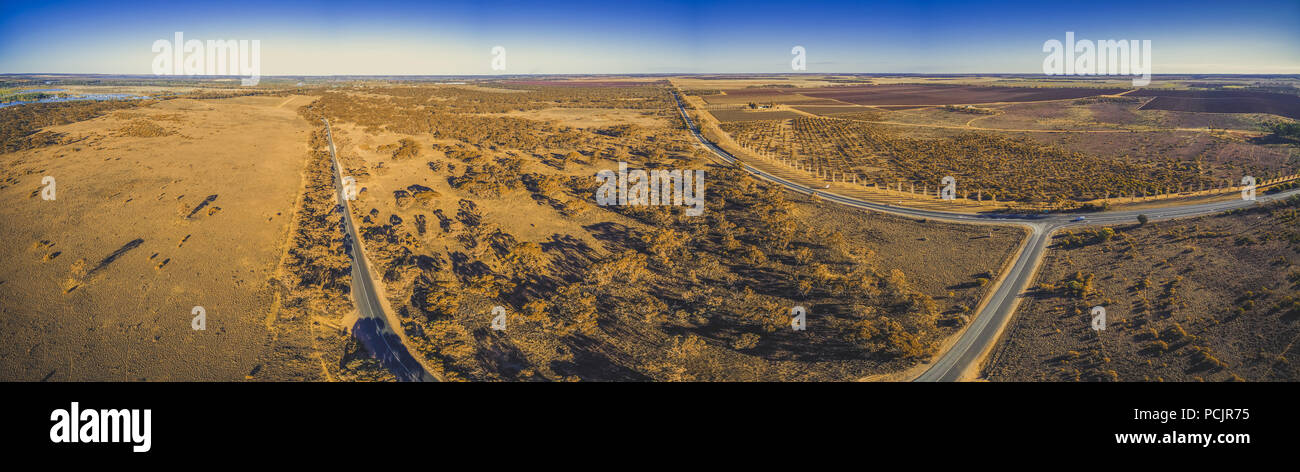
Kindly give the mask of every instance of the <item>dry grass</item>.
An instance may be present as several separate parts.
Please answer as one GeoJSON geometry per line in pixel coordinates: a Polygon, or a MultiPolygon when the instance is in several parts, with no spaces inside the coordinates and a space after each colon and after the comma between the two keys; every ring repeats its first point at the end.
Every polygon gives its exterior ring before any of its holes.
{"type": "Polygon", "coordinates": [[[1034,293],[1020,304],[1016,317],[990,363],[987,374],[991,380],[1036,381],[1116,380],[1127,381],[1296,381],[1300,374],[1292,360],[1300,335],[1300,255],[1300,199],[1294,198],[1268,207],[1184,221],[1115,228],[1111,231],[1059,235],[1043,264],[1034,293]],[[1105,306],[1109,324],[1100,334],[1089,328],[1091,306],[1105,306]]]}
{"type": "Polygon", "coordinates": [[[933,352],[934,345],[958,329],[985,289],[974,282],[982,274],[997,272],[1022,235],[1016,231],[919,222],[840,209],[789,197],[734,171],[701,161],[690,135],[670,121],[655,127],[634,119],[572,133],[521,114],[497,117],[500,134],[483,143],[468,134],[452,140],[445,131],[409,135],[422,145],[419,159],[396,161],[381,147],[403,136],[348,123],[347,116],[331,116],[341,160],[365,189],[354,208],[371,257],[416,348],[437,364],[446,378],[480,380],[844,380],[906,369],[933,352]],[[593,206],[596,170],[615,167],[618,159],[642,168],[706,169],[709,195],[704,217],[686,218],[678,208],[635,209],[593,206]],[[816,327],[802,334],[788,330],[789,310],[797,304],[809,308],[816,327]],[[507,308],[509,329],[503,333],[487,329],[493,305],[507,308]],[[431,197],[422,205],[403,204],[402,193],[414,186],[429,189],[431,197]],[[957,247],[978,247],[971,251],[951,251],[957,247]]]}
{"type": "Polygon", "coordinates": [[[160,137],[174,134],[174,132],[168,130],[149,120],[138,119],[130,122],[126,125],[116,130],[116,136],[123,137],[160,137]]]}
{"type": "Polygon", "coordinates": [[[132,109],[143,116],[126,121],[112,117],[101,117],[45,128],[46,132],[62,134],[67,142],[0,155],[0,165],[13,180],[0,191],[0,197],[11,203],[0,208],[0,234],[8,242],[0,252],[0,345],[0,372],[6,380],[136,381],[141,380],[240,380],[251,378],[313,378],[321,372],[319,363],[298,370],[269,368],[280,347],[268,322],[279,289],[274,280],[299,189],[309,129],[291,108],[276,108],[283,98],[259,98],[249,102],[170,100],[132,109]],[[185,121],[165,121],[179,133],[142,139],[115,135],[125,123],[152,123],[151,116],[185,116],[185,121]],[[48,175],[57,179],[57,200],[48,201],[28,195],[48,175]],[[190,322],[195,305],[206,309],[207,331],[192,331],[190,322]]]}

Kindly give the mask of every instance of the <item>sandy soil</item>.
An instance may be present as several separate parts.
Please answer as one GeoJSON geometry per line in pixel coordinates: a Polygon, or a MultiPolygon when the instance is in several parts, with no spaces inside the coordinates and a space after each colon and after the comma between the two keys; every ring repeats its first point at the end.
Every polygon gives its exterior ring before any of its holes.
{"type": "Polygon", "coordinates": [[[0,379],[29,381],[240,380],[256,376],[272,342],[268,325],[273,296],[270,280],[277,266],[301,180],[309,127],[295,112],[309,97],[261,97],[203,101],[174,100],[51,129],[68,135],[73,142],[0,156],[0,166],[19,182],[0,190],[0,232],[6,243],[0,251],[0,379]],[[56,178],[57,200],[47,202],[35,194],[44,175],[56,178]],[[198,332],[190,327],[195,307],[204,308],[207,328],[198,332]]]}
{"type": "Polygon", "coordinates": [[[1292,360],[1300,335],[1300,303],[1300,271],[1294,264],[1300,257],[1297,241],[1296,210],[1298,199],[1272,207],[1181,221],[1114,228],[1116,235],[1108,240],[1068,245],[1069,235],[1059,235],[1040,269],[1036,287],[1021,304],[1003,342],[996,349],[986,373],[990,379],[1002,381],[1067,381],[1090,380],[1150,381],[1295,381],[1300,375],[1292,360]],[[1092,306],[1106,308],[1107,328],[1099,333],[1090,327],[1092,306]],[[1089,279],[1087,293],[1070,292],[1067,280],[1089,279]]]}

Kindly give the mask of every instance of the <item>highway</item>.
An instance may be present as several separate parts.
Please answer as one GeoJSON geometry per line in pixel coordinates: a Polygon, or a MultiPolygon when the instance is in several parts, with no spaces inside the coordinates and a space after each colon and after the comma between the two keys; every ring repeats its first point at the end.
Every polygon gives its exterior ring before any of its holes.
{"type": "Polygon", "coordinates": [[[771,174],[744,163],[705,138],[686,112],[680,96],[674,90],[673,95],[681,115],[689,130],[701,144],[726,163],[736,165],[758,178],[775,183],[793,191],[816,196],[821,199],[852,207],[905,216],[952,222],[980,224],[1016,224],[1031,230],[1028,239],[1017,254],[1011,268],[992,286],[992,292],[977,315],[961,333],[956,342],[938,357],[915,381],[958,381],[972,378],[1010,320],[1026,287],[1031,283],[1053,232],[1066,227],[1086,225],[1136,223],[1139,215],[1144,214],[1152,221],[1207,215],[1290,197],[1300,192],[1300,188],[1269,195],[1259,195],[1255,201],[1235,200],[1136,210],[1089,213],[1084,221],[1074,221],[1078,216],[1056,214],[1022,215],[975,214],[916,209],[867,201],[808,187],[771,174]]]}
{"type": "Polygon", "coordinates": [[[359,312],[358,319],[352,328],[352,333],[385,367],[402,381],[439,381],[424,366],[424,362],[408,348],[409,344],[396,319],[385,307],[382,291],[370,272],[362,241],[359,237],[346,198],[342,169],[336,155],[331,129],[327,120],[322,119],[326,127],[328,144],[333,166],[338,210],[342,212],[343,218],[341,223],[345,232],[345,242],[352,261],[352,297],[359,312]]]}

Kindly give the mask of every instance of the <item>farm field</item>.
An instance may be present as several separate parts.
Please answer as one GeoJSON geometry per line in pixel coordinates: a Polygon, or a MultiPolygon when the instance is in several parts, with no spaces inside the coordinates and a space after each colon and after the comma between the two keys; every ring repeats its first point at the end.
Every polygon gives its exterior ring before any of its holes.
{"type": "Polygon", "coordinates": [[[870,106],[913,106],[1041,101],[1071,99],[1120,93],[1129,90],[1114,88],[1043,88],[987,87],[956,85],[899,85],[856,85],[808,88],[760,87],[730,90],[720,95],[706,95],[702,97],[710,104],[723,104],[749,102],[768,102],[782,104],[832,105],[837,104],[848,104],[870,106]]]}
{"type": "Polygon", "coordinates": [[[1191,166],[1165,167],[1146,163],[1102,158],[1023,138],[987,133],[964,133],[948,138],[927,139],[907,137],[905,133],[870,123],[836,119],[799,117],[788,121],[770,121],[721,123],[721,128],[742,145],[775,156],[791,156],[803,167],[858,176],[856,180],[886,186],[900,181],[928,183],[934,188],[943,176],[953,175],[972,193],[978,192],[981,199],[1042,202],[1055,198],[1083,200],[1145,191],[1154,194],[1160,189],[1209,184],[1210,180],[1191,166]]]}
{"type": "Polygon", "coordinates": [[[751,103],[770,104],[822,105],[843,105],[847,103],[831,99],[811,97],[794,93],[774,93],[769,90],[765,90],[760,93],[744,94],[734,94],[730,93],[724,94],[706,95],[702,97],[705,102],[711,105],[743,105],[751,103]]]}
{"type": "Polygon", "coordinates": [[[713,110],[709,112],[718,120],[722,122],[748,121],[761,120],[782,120],[800,117],[801,115],[790,111],[746,110],[713,110]]]}
{"type": "Polygon", "coordinates": [[[1104,88],[1042,88],[986,87],[929,85],[873,85],[869,86],[851,86],[827,88],[799,92],[803,95],[819,98],[826,98],[861,105],[935,105],[1041,101],[1071,99],[1102,95],[1110,95],[1126,91],[1126,89],[1104,88]]]}
{"type": "Polygon", "coordinates": [[[572,79],[553,79],[551,80],[511,80],[501,81],[500,84],[513,85],[525,85],[559,87],[639,87],[663,83],[663,81],[619,80],[594,80],[572,79]]]}
{"type": "Polygon", "coordinates": [[[1164,110],[1184,112],[1223,113],[1266,113],[1300,119],[1300,103],[1290,104],[1279,104],[1266,99],[1257,97],[1241,98],[1204,98],[1157,96],[1141,108],[1147,110],[1164,110]]]}
{"type": "MultiPolygon", "coordinates": [[[[1268,177],[1294,174],[1300,167],[1300,152],[1295,145],[1268,137],[1269,124],[1290,119],[1281,115],[1257,113],[1192,113],[1148,109],[1154,94],[1204,94],[1190,89],[1167,90],[1072,87],[1005,87],[900,84],[888,85],[765,89],[757,87],[725,91],[727,95],[702,95],[704,100],[722,96],[737,102],[752,96],[810,115],[761,121],[736,119],[744,113],[710,103],[705,105],[721,127],[738,144],[755,154],[830,180],[856,182],[874,187],[935,189],[941,177],[951,175],[963,184],[962,198],[1004,201],[1036,208],[1070,209],[1088,201],[1193,192],[1229,186],[1244,175],[1268,177]],[[781,97],[831,97],[827,90],[875,106],[809,104],[781,97]],[[901,110],[895,103],[931,103],[901,110]],[[990,102],[975,105],[962,102],[990,102]]],[[[1257,92],[1212,92],[1256,96],[1257,92]]]]}
{"type": "Polygon", "coordinates": [[[1295,95],[1247,91],[1215,90],[1198,91],[1194,90],[1139,90],[1130,95],[1138,97],[1155,97],[1143,106],[1143,110],[1164,110],[1184,112],[1217,113],[1266,113],[1300,120],[1300,96],[1295,95]]]}

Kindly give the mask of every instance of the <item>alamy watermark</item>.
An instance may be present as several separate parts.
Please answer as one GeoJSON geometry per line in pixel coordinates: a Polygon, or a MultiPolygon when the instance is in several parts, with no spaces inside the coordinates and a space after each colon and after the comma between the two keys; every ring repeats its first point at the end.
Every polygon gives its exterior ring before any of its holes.
{"type": "Polygon", "coordinates": [[[1098,305],[1091,308],[1090,312],[1092,316],[1090,323],[1092,329],[1099,332],[1105,330],[1107,321],[1106,314],[1106,309],[1102,306],[1098,305]]]}
{"type": "Polygon", "coordinates": [[[194,306],[190,313],[196,316],[194,316],[191,321],[191,329],[197,331],[202,331],[206,330],[206,311],[204,307],[200,306],[194,306]]]}
{"type": "Polygon", "coordinates": [[[492,71],[505,71],[507,67],[506,56],[506,47],[498,45],[491,48],[491,52],[492,58],[490,64],[492,71]]]}
{"type": "Polygon", "coordinates": [[[797,44],[791,49],[791,54],[795,56],[791,61],[791,69],[794,71],[806,71],[807,67],[806,48],[797,44]]]}
{"type": "Polygon", "coordinates": [[[157,54],[152,63],[152,70],[155,75],[229,75],[250,76],[241,80],[241,86],[256,86],[260,81],[260,40],[207,40],[206,42],[194,39],[186,41],[182,32],[175,32],[173,43],[163,39],[156,40],[152,45],[152,51],[157,54]]]}
{"type": "Polygon", "coordinates": [[[56,182],[54,177],[50,176],[44,176],[41,182],[43,186],[40,191],[41,198],[45,201],[52,201],[56,200],[56,182]]]}
{"type": "Polygon", "coordinates": [[[70,403],[70,409],[56,409],[52,411],[49,418],[52,422],[49,437],[52,443],[131,443],[133,452],[148,452],[151,448],[151,409],[81,409],[79,403],[74,401],[70,403]]]}
{"type": "Polygon", "coordinates": [[[342,179],[343,191],[344,199],[347,201],[353,201],[357,200],[358,192],[356,179],[351,176],[343,176],[342,179]]]}
{"type": "Polygon", "coordinates": [[[628,169],[627,162],[619,162],[618,172],[606,169],[597,173],[595,177],[601,181],[601,185],[595,192],[596,203],[600,206],[623,205],[636,205],[647,206],[670,205],[688,206],[684,213],[688,216],[700,216],[704,210],[705,174],[704,170],[658,170],[628,169]]]}
{"type": "Polygon", "coordinates": [[[940,199],[950,201],[956,199],[957,192],[956,187],[956,181],[954,177],[950,176],[944,176],[941,180],[940,199]]]}
{"type": "Polygon", "coordinates": [[[1150,85],[1152,68],[1151,40],[1102,40],[1095,42],[1086,39],[1075,41],[1075,32],[1066,32],[1064,43],[1056,39],[1051,39],[1043,43],[1043,52],[1049,53],[1043,62],[1043,74],[1050,75],[1133,75],[1132,85],[1138,86],[1150,85]]]}
{"type": "Polygon", "coordinates": [[[489,325],[490,329],[497,331],[505,331],[507,328],[507,310],[502,306],[493,306],[491,312],[492,318],[489,325]]]}

